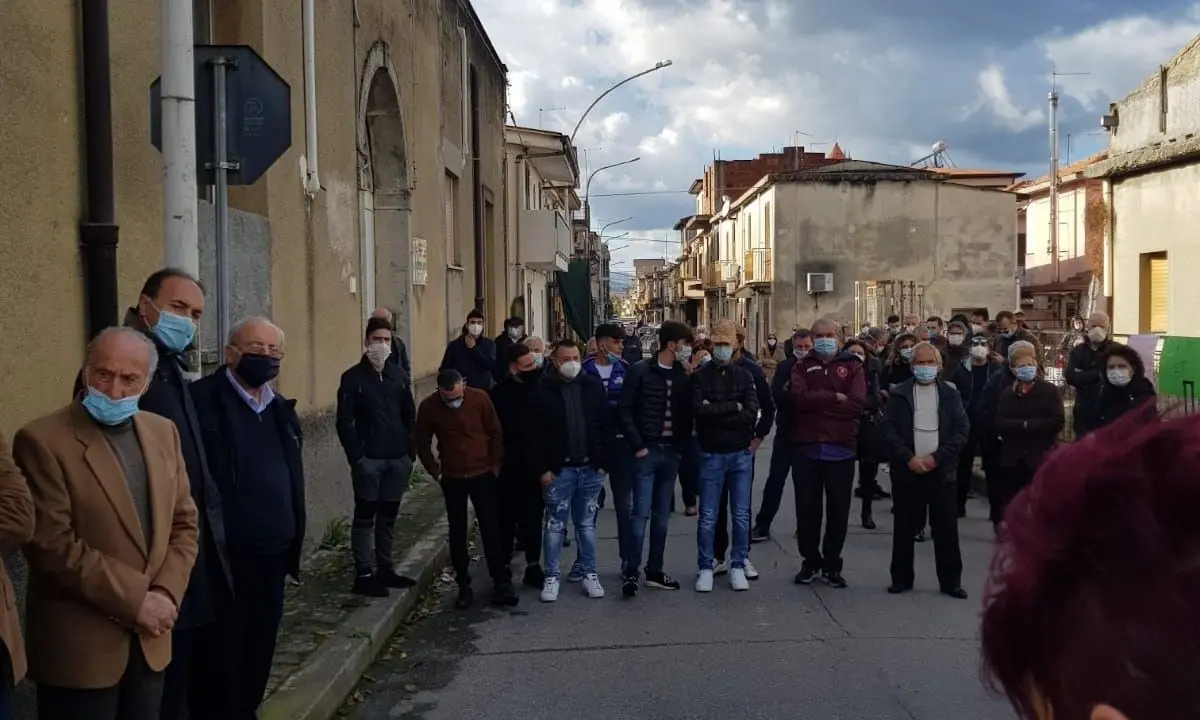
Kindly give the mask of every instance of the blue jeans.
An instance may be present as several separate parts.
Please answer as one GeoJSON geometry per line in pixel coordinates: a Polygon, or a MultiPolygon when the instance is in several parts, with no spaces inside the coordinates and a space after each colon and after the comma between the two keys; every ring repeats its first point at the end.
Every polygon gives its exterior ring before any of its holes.
{"type": "Polygon", "coordinates": [[[625,438],[615,438],[612,445],[611,468],[609,479],[614,509],[617,521],[618,549],[623,573],[626,565],[627,550],[632,533],[632,512],[635,462],[631,448],[625,438]]]}
{"type": "Polygon", "coordinates": [[[662,572],[670,511],[680,460],[680,456],[672,446],[655,445],[648,448],[648,454],[642,458],[634,460],[633,491],[629,540],[625,550],[625,567],[622,575],[627,578],[638,579],[645,540],[647,520],[650,526],[650,540],[649,557],[645,567],[647,573],[662,572]]]}
{"type": "Polygon", "coordinates": [[[732,517],[732,544],[730,558],[730,568],[744,568],[749,550],[750,516],[753,456],[747,449],[730,453],[702,453],[700,463],[700,504],[697,534],[698,568],[702,570],[714,568],[714,545],[717,522],[722,496],[727,490],[729,498],[729,513],[732,517]]]}
{"type": "Polygon", "coordinates": [[[593,468],[587,467],[565,467],[554,475],[550,485],[543,488],[547,519],[543,537],[545,570],[546,577],[559,577],[559,564],[568,516],[574,519],[578,547],[579,563],[585,573],[596,573],[595,544],[595,528],[599,494],[605,476],[593,468]]]}

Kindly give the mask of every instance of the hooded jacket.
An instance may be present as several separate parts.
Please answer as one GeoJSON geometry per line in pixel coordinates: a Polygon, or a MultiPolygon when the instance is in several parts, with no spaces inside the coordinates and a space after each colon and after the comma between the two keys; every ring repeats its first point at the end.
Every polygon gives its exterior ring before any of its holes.
{"type": "Polygon", "coordinates": [[[792,426],[792,438],[798,445],[833,445],[854,450],[856,446],[859,422],[865,403],[867,391],[865,372],[862,360],[852,353],[842,352],[824,364],[813,354],[794,364],[791,371],[790,390],[795,420],[792,426]],[[839,393],[845,396],[844,401],[836,398],[839,393]]]}

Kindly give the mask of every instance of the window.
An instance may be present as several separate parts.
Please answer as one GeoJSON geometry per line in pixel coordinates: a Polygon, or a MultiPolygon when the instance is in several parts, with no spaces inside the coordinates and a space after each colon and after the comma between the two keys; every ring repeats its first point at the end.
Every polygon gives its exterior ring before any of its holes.
{"type": "Polygon", "coordinates": [[[762,247],[768,248],[773,247],[772,209],[772,203],[768,202],[764,204],[763,217],[763,230],[762,247]]]}
{"type": "Polygon", "coordinates": [[[1167,252],[1147,253],[1141,256],[1141,282],[1139,323],[1141,333],[1166,333],[1168,329],[1168,301],[1169,273],[1167,252]]]}
{"type": "Polygon", "coordinates": [[[524,169],[524,205],[525,209],[530,210],[534,209],[533,198],[533,181],[531,168],[527,160],[523,161],[524,169]]]}
{"type": "Polygon", "coordinates": [[[461,267],[461,252],[459,244],[458,209],[458,178],[447,170],[445,175],[443,203],[444,201],[446,252],[446,264],[455,267],[461,267]]]}

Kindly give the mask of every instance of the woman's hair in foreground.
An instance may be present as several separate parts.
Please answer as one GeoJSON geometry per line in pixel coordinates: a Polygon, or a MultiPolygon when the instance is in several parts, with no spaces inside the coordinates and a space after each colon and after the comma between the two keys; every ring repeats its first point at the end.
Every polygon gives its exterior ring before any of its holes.
{"type": "Polygon", "coordinates": [[[1096,704],[1109,704],[1132,720],[1189,720],[1200,717],[1200,467],[1200,415],[1169,421],[1157,419],[1152,405],[1129,413],[1115,424],[1056,451],[1044,463],[1030,487],[1014,499],[1005,516],[986,591],[981,629],[985,676],[993,688],[1005,693],[1022,718],[1038,718],[1035,707],[1051,712],[1054,720],[1087,720],[1096,704]]]}

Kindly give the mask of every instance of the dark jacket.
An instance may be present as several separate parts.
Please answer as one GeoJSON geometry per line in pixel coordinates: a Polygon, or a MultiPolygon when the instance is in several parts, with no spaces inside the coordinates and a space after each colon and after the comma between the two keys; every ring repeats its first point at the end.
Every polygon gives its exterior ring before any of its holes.
{"type": "Polygon", "coordinates": [[[773,401],[776,407],[775,420],[776,435],[775,442],[791,443],[790,433],[794,414],[793,404],[790,393],[791,372],[796,360],[793,355],[789,354],[777,367],[771,382],[771,389],[773,401]]]}
{"type": "MultiPolygon", "coordinates": [[[[980,392],[976,393],[974,383],[974,366],[969,357],[954,367],[948,379],[953,382],[958,390],[965,408],[972,423],[972,433],[977,433],[979,429],[975,426],[984,420],[984,410],[988,404],[985,397],[987,385],[994,377],[1008,374],[1006,367],[1003,363],[990,360],[984,365],[986,376],[986,380],[980,392]]],[[[987,421],[984,425],[991,425],[987,421]]]]}
{"type": "Polygon", "coordinates": [[[882,361],[876,356],[868,353],[864,367],[867,390],[858,434],[857,449],[858,459],[865,462],[886,462],[889,456],[887,450],[887,441],[885,432],[884,399],[881,392],[882,372],[882,361]]]}
{"type": "Polygon", "coordinates": [[[627,363],[631,365],[634,363],[639,362],[643,359],[643,347],[640,339],[635,333],[626,337],[623,343],[622,354],[622,358],[627,363]]]}
{"type": "Polygon", "coordinates": [[[538,440],[547,423],[546,418],[539,416],[535,402],[536,396],[545,380],[544,374],[532,382],[523,381],[511,376],[507,377],[492,388],[489,394],[502,430],[504,453],[501,473],[505,478],[519,480],[539,477],[544,471],[538,472],[534,458],[538,440]]]}
{"type": "Polygon", "coordinates": [[[795,417],[803,417],[803,421],[793,423],[792,439],[799,445],[829,444],[854,449],[857,445],[858,428],[866,397],[866,380],[863,362],[855,354],[843,352],[827,363],[822,363],[814,354],[794,364],[791,371],[790,389],[795,417]],[[838,392],[847,398],[841,402],[835,399],[838,392]]]}
{"type": "Polygon", "coordinates": [[[415,402],[408,376],[399,365],[384,363],[382,371],[377,372],[365,357],[343,373],[338,391],[336,424],[339,440],[352,468],[363,458],[378,459],[416,458],[413,437],[415,430],[415,402]]]}
{"type": "Polygon", "coordinates": [[[411,379],[412,372],[410,359],[406,345],[399,336],[393,333],[391,345],[392,349],[387,361],[388,362],[404,370],[405,374],[411,379]]]}
{"type": "MultiPolygon", "coordinates": [[[[226,374],[226,366],[222,365],[214,373],[191,384],[190,388],[200,422],[208,465],[222,498],[226,517],[232,516],[240,480],[237,476],[235,450],[236,437],[232,429],[235,404],[244,402],[232,386],[226,374]]],[[[299,580],[303,545],[306,528],[305,483],[302,458],[303,442],[301,427],[295,409],[296,402],[276,393],[273,402],[291,481],[292,505],[295,516],[295,534],[288,551],[287,563],[288,573],[299,580]]]]}
{"type": "Polygon", "coordinates": [[[492,373],[494,382],[498,383],[504,379],[508,374],[508,363],[506,360],[506,353],[509,347],[519,342],[524,342],[527,336],[523,336],[520,340],[515,341],[508,335],[507,330],[495,337],[494,342],[495,349],[494,352],[495,361],[492,369],[492,373]]]}
{"type": "MultiPolygon", "coordinates": [[[[163,416],[175,424],[180,436],[181,451],[187,471],[193,500],[198,509],[198,553],[186,592],[180,606],[176,628],[191,629],[212,624],[217,620],[214,603],[229,592],[233,583],[228,551],[221,494],[209,470],[198,415],[184,374],[185,368],[181,355],[170,351],[151,333],[146,331],[135,310],[131,309],[126,312],[125,325],[140,331],[155,343],[159,356],[159,363],[147,389],[138,402],[140,410],[163,416]]],[[[73,396],[77,396],[85,389],[81,373],[76,380],[73,396]]]]}
{"type": "Polygon", "coordinates": [[[563,468],[568,455],[568,410],[564,387],[569,383],[579,383],[584,417],[575,419],[584,423],[587,437],[589,466],[606,472],[611,461],[608,439],[611,431],[608,427],[604,387],[597,378],[582,372],[574,381],[566,381],[556,374],[546,376],[540,383],[535,396],[535,411],[541,422],[536,433],[531,462],[538,477],[546,472],[559,473],[563,468]]]}
{"type": "Polygon", "coordinates": [[[601,378],[597,363],[594,357],[589,357],[583,361],[582,368],[583,373],[591,375],[600,381],[605,390],[606,400],[607,427],[610,432],[620,433],[620,425],[618,407],[618,401],[625,384],[625,378],[628,372],[629,365],[625,360],[619,359],[609,366],[613,369],[608,379],[601,378]]]}
{"type": "MultiPolygon", "coordinates": [[[[944,482],[956,483],[958,458],[967,443],[970,431],[970,424],[959,393],[953,384],[939,378],[936,382],[938,397],[938,449],[932,454],[936,464],[933,473],[939,473],[944,482]]],[[[912,475],[906,465],[914,456],[915,380],[909,380],[894,387],[887,405],[887,420],[885,424],[889,457],[894,472],[898,475],[912,475]]]]}
{"type": "Polygon", "coordinates": [[[754,436],[759,413],[759,400],[754,376],[737,362],[722,366],[714,360],[694,372],[691,378],[691,400],[698,442],[702,452],[723,454],[746,450],[754,436]]]}
{"type": "Polygon", "coordinates": [[[467,385],[485,392],[492,386],[494,380],[493,373],[497,364],[505,365],[497,360],[496,345],[491,338],[478,337],[473,348],[467,347],[464,338],[460,337],[448,343],[438,370],[451,369],[457,370],[463,377],[467,385]]]}
{"type": "Polygon", "coordinates": [[[1135,409],[1146,403],[1154,401],[1156,397],[1156,391],[1151,381],[1144,376],[1134,376],[1126,387],[1114,386],[1105,379],[1100,390],[1094,416],[1088,425],[1094,430],[1109,425],[1131,410],[1135,409]]]}
{"type": "Polygon", "coordinates": [[[1014,388],[1015,382],[1006,383],[999,399],[995,420],[995,429],[1001,440],[1000,462],[1005,468],[1021,464],[1036,470],[1047,452],[1056,445],[1065,423],[1065,415],[1061,397],[1056,386],[1040,377],[1034,381],[1029,394],[1018,394],[1014,388]]]}
{"type": "Polygon", "coordinates": [[[881,389],[890,393],[893,386],[899,385],[913,378],[912,368],[910,363],[902,361],[886,364],[882,369],[881,375],[882,375],[881,389]]]}
{"type": "Polygon", "coordinates": [[[1098,417],[1097,407],[1101,388],[1104,382],[1106,370],[1103,357],[1114,341],[1106,340],[1094,349],[1089,342],[1084,342],[1071,350],[1064,373],[1064,380],[1075,389],[1075,399],[1073,409],[1073,423],[1076,436],[1082,435],[1096,427],[1095,423],[1098,417]]]}
{"type": "Polygon", "coordinates": [[[617,403],[622,431],[635,453],[653,444],[670,444],[681,450],[686,447],[692,434],[691,396],[688,377],[681,363],[677,362],[668,370],[660,367],[655,356],[632,364],[625,376],[625,386],[617,403]],[[670,439],[663,438],[663,427],[667,405],[667,378],[672,380],[671,406],[672,434],[670,439]]]}
{"type": "Polygon", "coordinates": [[[767,437],[770,433],[777,410],[772,394],[771,387],[762,368],[754,358],[754,356],[743,349],[733,364],[749,372],[754,381],[755,390],[758,402],[759,413],[753,435],[761,440],[767,437]]]}

